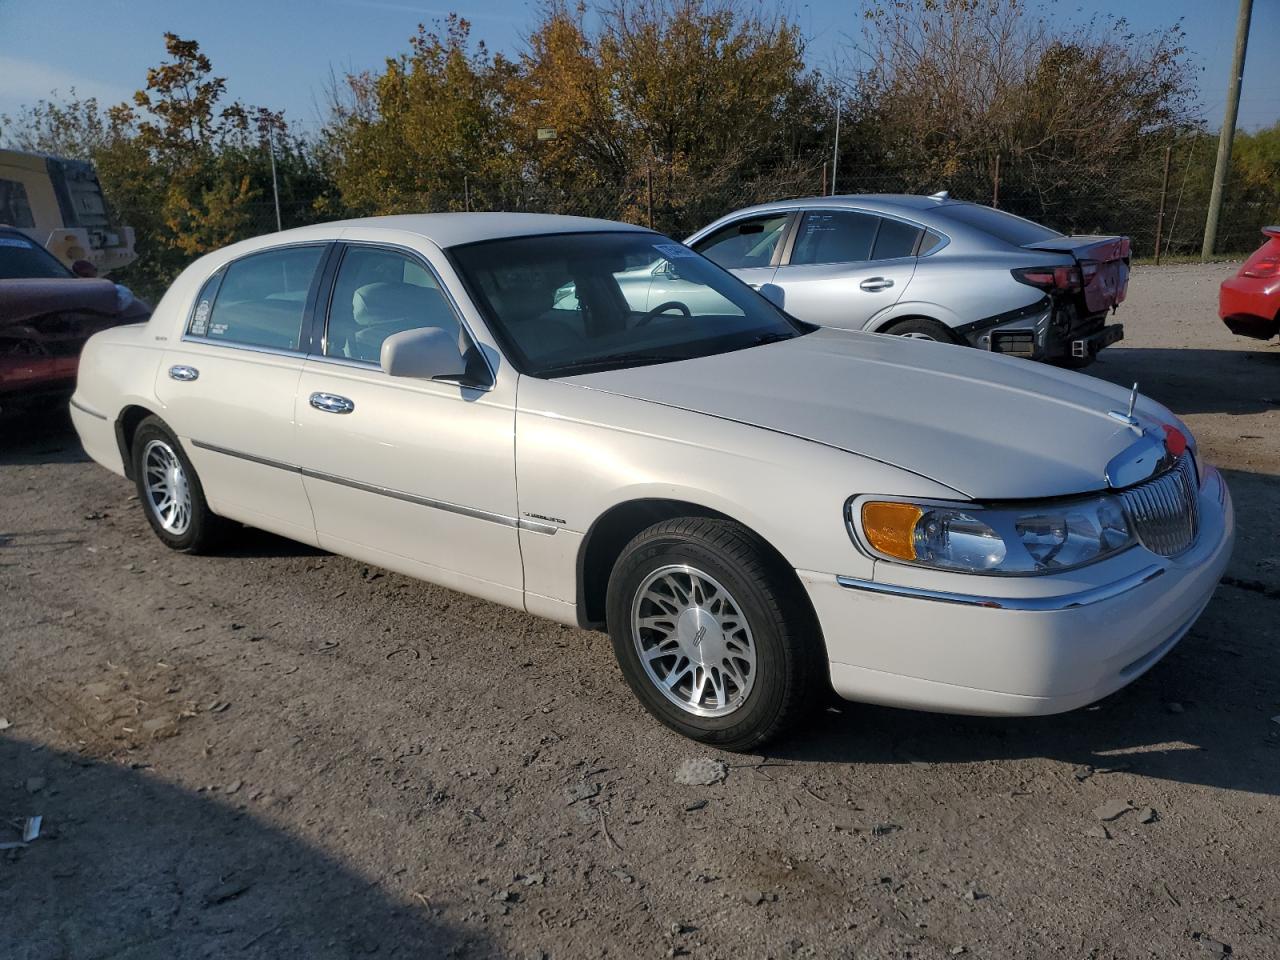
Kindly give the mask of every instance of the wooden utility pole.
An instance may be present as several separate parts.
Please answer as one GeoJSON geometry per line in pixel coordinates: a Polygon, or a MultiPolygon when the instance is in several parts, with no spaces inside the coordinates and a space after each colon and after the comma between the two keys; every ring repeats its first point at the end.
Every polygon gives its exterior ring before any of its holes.
{"type": "Polygon", "coordinates": [[[993,182],[993,191],[992,208],[999,208],[1000,167],[1000,153],[995,154],[995,160],[993,182]]]}
{"type": "Polygon", "coordinates": [[[1161,247],[1163,226],[1171,159],[1171,144],[1165,148],[1162,182],[1155,233],[1155,264],[1159,265],[1161,257],[1161,247]]]}
{"type": "Polygon", "coordinates": [[[1252,10],[1252,0],[1241,0],[1239,12],[1232,68],[1220,137],[1202,248],[1202,261],[1213,257],[1225,183],[1229,173],[1233,140],[1237,119],[1239,103],[1252,10]]]}
{"type": "Polygon", "coordinates": [[[827,178],[828,170],[828,164],[824,161],[822,166],[821,183],[821,196],[827,196],[828,190],[828,182],[827,178]]]}
{"type": "Polygon", "coordinates": [[[841,103],[837,99],[837,106],[835,122],[833,153],[831,172],[831,195],[835,195],[836,189],[836,179],[838,163],[841,114],[841,103]]]}
{"type": "Polygon", "coordinates": [[[653,195],[652,164],[652,160],[647,160],[646,165],[647,212],[647,225],[651,230],[653,227],[653,195]]]}

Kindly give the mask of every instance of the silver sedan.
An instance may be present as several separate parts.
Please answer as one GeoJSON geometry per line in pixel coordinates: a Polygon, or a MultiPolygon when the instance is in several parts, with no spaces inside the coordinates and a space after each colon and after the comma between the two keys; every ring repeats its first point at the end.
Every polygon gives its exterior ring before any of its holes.
{"type": "MultiPolygon", "coordinates": [[[[740,210],[721,218],[689,237],[686,244],[763,292],[797,318],[820,325],[880,332],[968,345],[1000,353],[1079,366],[1089,363],[1100,349],[1123,338],[1123,326],[1106,322],[1126,293],[1131,245],[1126,237],[1065,236],[1050,228],[990,207],[955,200],[941,195],[854,195],[789,200],[740,210]]],[[[642,279],[647,309],[680,298],[680,279],[661,261],[642,279]]]]}

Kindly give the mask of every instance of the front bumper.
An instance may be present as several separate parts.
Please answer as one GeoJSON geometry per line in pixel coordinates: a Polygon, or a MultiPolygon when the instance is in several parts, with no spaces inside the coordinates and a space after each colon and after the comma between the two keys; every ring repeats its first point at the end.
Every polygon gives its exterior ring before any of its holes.
{"type": "Polygon", "coordinates": [[[1187,633],[1210,599],[1230,557],[1234,539],[1233,506],[1221,475],[1210,469],[1200,494],[1200,531],[1192,548],[1175,558],[1162,558],[1138,546],[1111,560],[1062,575],[1027,578],[975,577],[955,574],[922,578],[916,586],[855,581],[800,571],[824,632],[834,690],[846,699],[941,712],[992,715],[1036,715],[1058,713],[1094,702],[1131,682],[1157,662],[1187,633]],[[972,590],[975,580],[983,584],[981,597],[972,590]]]}

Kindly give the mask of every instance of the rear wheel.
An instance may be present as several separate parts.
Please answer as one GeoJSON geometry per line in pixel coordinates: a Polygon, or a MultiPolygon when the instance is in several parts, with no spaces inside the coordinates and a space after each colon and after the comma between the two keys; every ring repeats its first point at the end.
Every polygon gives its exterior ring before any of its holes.
{"type": "Polygon", "coordinates": [[[132,444],[134,475],[139,499],[153,531],[171,549],[191,553],[206,553],[223,539],[229,525],[210,510],[198,477],[179,442],[162,420],[151,415],[142,421],[135,432],[132,444]]]}
{"type": "Polygon", "coordinates": [[[926,318],[909,318],[898,323],[889,328],[888,333],[912,339],[925,340],[958,345],[959,341],[954,335],[949,328],[939,322],[926,318]]]}
{"type": "Polygon", "coordinates": [[[608,587],[607,618],[616,656],[627,682],[646,709],[666,725],[688,737],[726,750],[748,751],[793,729],[814,702],[823,677],[821,645],[813,615],[792,575],[749,530],[733,522],[703,518],[688,518],[662,522],[642,532],[625,548],[614,567],[608,587]]]}

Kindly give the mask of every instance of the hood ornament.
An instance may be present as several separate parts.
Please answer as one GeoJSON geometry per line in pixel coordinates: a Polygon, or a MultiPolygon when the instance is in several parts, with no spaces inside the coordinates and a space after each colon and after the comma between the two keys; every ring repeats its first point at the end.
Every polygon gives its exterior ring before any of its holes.
{"type": "Polygon", "coordinates": [[[1138,383],[1134,382],[1132,387],[1127,411],[1111,410],[1107,413],[1110,417],[1134,429],[1140,436],[1143,432],[1142,427],[1134,415],[1138,393],[1138,383]]]}

